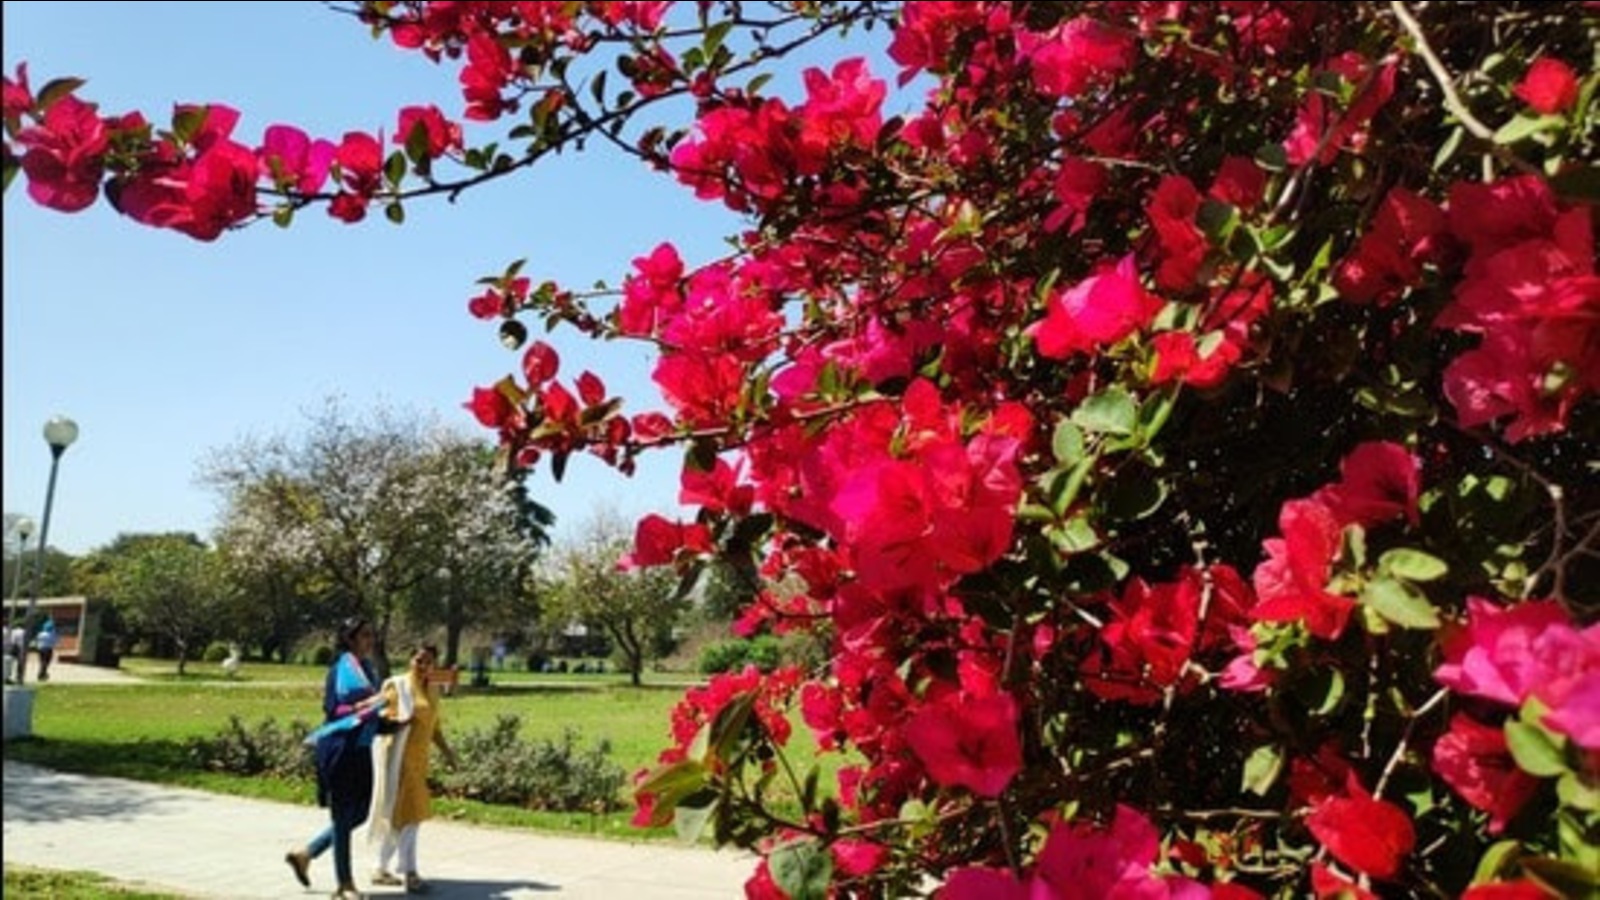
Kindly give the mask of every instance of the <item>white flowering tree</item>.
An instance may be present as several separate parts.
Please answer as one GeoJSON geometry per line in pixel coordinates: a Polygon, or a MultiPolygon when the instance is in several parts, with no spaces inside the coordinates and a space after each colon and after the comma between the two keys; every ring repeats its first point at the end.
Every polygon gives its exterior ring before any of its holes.
{"type": "Polygon", "coordinates": [[[538,545],[519,524],[519,508],[491,459],[475,443],[423,420],[379,411],[363,419],[352,418],[331,400],[300,437],[247,438],[214,454],[202,477],[222,494],[225,508],[221,535],[234,571],[249,575],[258,586],[286,590],[271,607],[279,613],[296,609],[297,597],[315,600],[309,625],[327,624],[349,615],[369,615],[378,631],[378,660],[385,658],[390,628],[405,599],[446,568],[468,573],[477,562],[493,557],[502,567],[533,556],[538,545]]]}

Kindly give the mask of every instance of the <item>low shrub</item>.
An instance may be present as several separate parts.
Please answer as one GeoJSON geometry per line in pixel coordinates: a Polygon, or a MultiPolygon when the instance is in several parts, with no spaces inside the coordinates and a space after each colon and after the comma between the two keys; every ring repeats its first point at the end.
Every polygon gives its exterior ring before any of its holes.
{"type": "Polygon", "coordinates": [[[603,739],[587,750],[577,747],[578,733],[568,728],[560,740],[525,741],[520,737],[521,719],[515,715],[501,715],[491,728],[471,730],[453,741],[461,764],[453,770],[434,769],[440,789],[447,794],[490,803],[553,811],[610,811],[621,807],[620,794],[626,775],[624,768],[610,759],[611,745],[603,739]]]}
{"type": "Polygon", "coordinates": [[[770,635],[760,635],[753,639],[730,639],[707,644],[701,651],[698,664],[701,674],[718,674],[742,669],[749,664],[753,664],[763,671],[770,672],[780,664],[782,657],[782,648],[778,639],[770,635]]]}
{"type": "Polygon", "coordinates": [[[201,657],[202,661],[208,663],[220,663],[230,655],[230,648],[227,642],[213,641],[206,647],[201,657]]]}
{"type": "Polygon", "coordinates": [[[313,727],[301,720],[293,720],[285,727],[272,718],[266,718],[251,728],[236,716],[230,716],[228,725],[214,737],[192,739],[187,746],[189,757],[203,769],[239,775],[266,775],[276,777],[313,777],[314,771],[311,750],[302,741],[313,727]]]}

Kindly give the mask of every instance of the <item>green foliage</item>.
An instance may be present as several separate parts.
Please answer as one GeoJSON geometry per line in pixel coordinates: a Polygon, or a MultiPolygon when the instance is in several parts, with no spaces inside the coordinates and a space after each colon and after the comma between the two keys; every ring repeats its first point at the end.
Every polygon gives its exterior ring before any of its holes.
{"type": "Polygon", "coordinates": [[[602,740],[587,750],[577,747],[578,734],[569,727],[558,740],[524,740],[521,735],[521,718],[516,715],[501,715],[490,729],[474,729],[452,741],[461,762],[457,769],[435,773],[444,792],[489,803],[508,804],[532,809],[566,811],[586,810],[607,811],[620,807],[619,794],[626,777],[623,768],[612,760],[610,742],[602,740]]]}
{"type": "Polygon", "coordinates": [[[209,663],[219,663],[229,657],[231,651],[230,645],[223,641],[213,641],[206,648],[201,657],[202,661],[209,663]]]}
{"type": "Polygon", "coordinates": [[[207,770],[247,776],[264,775],[282,778],[300,777],[307,778],[313,775],[311,749],[302,742],[312,727],[299,719],[281,726],[276,719],[270,717],[248,727],[238,715],[230,716],[227,728],[212,737],[192,739],[188,745],[188,752],[196,765],[207,770]]]}
{"type": "Polygon", "coordinates": [[[770,635],[761,635],[751,639],[729,639],[708,644],[702,649],[697,663],[698,671],[708,675],[740,670],[750,663],[763,671],[770,672],[780,664],[782,655],[779,639],[770,635]]]}

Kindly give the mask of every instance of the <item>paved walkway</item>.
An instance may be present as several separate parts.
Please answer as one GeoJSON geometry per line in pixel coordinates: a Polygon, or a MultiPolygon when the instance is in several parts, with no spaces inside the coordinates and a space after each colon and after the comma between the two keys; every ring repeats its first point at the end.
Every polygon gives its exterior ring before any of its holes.
{"type": "MultiPolygon", "coordinates": [[[[89,871],[172,894],[200,898],[326,898],[334,886],[331,852],[313,863],[311,890],[301,888],[282,859],[286,850],[303,843],[326,823],[326,811],[314,807],[275,803],[132,781],[66,774],[8,760],[3,765],[4,862],[40,868],[89,871]]],[[[743,883],[755,866],[748,853],[691,848],[669,843],[628,843],[547,836],[519,830],[482,828],[433,820],[421,826],[418,861],[433,890],[427,896],[438,900],[566,898],[573,900],[719,900],[743,897],[743,883]]],[[[97,667],[56,664],[43,690],[74,683],[140,683],[126,674],[97,667]]],[[[400,888],[374,888],[367,878],[376,857],[363,829],[356,833],[354,851],[358,886],[370,897],[405,896],[400,888]]]]}

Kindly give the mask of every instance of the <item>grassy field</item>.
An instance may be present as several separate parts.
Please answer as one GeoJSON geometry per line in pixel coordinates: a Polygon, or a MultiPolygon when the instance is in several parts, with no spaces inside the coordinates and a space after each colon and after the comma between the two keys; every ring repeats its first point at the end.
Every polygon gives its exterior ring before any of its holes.
{"type": "MultiPolygon", "coordinates": [[[[127,685],[49,684],[36,693],[32,741],[7,742],[6,757],[68,771],[115,776],[287,802],[312,804],[315,790],[309,781],[235,776],[203,771],[190,760],[184,745],[193,738],[216,736],[235,714],[249,726],[271,717],[284,725],[298,720],[307,729],[320,720],[322,668],[248,663],[237,679],[224,679],[215,665],[193,664],[181,679],[170,662],[124,660],[124,671],[149,680],[127,685]]],[[[443,703],[446,734],[489,728],[500,715],[519,715],[524,739],[559,739],[569,727],[578,733],[578,747],[588,748],[603,738],[611,744],[611,758],[630,773],[652,765],[669,740],[670,709],[682,698],[685,681],[632,688],[621,675],[552,676],[494,672],[490,688],[464,688],[443,703]]],[[[627,824],[632,808],[609,814],[539,812],[442,798],[435,803],[437,816],[471,822],[632,839],[669,836],[670,828],[646,835],[627,824]]],[[[791,745],[797,765],[803,768],[813,753],[809,730],[797,724],[791,745]]],[[[830,777],[837,760],[830,755],[824,762],[830,777]]]]}
{"type": "Polygon", "coordinates": [[[31,900],[35,898],[49,898],[53,900],[180,900],[177,895],[147,892],[134,887],[117,883],[97,874],[84,872],[62,872],[23,867],[7,863],[4,872],[4,896],[13,900],[31,900]]]}

